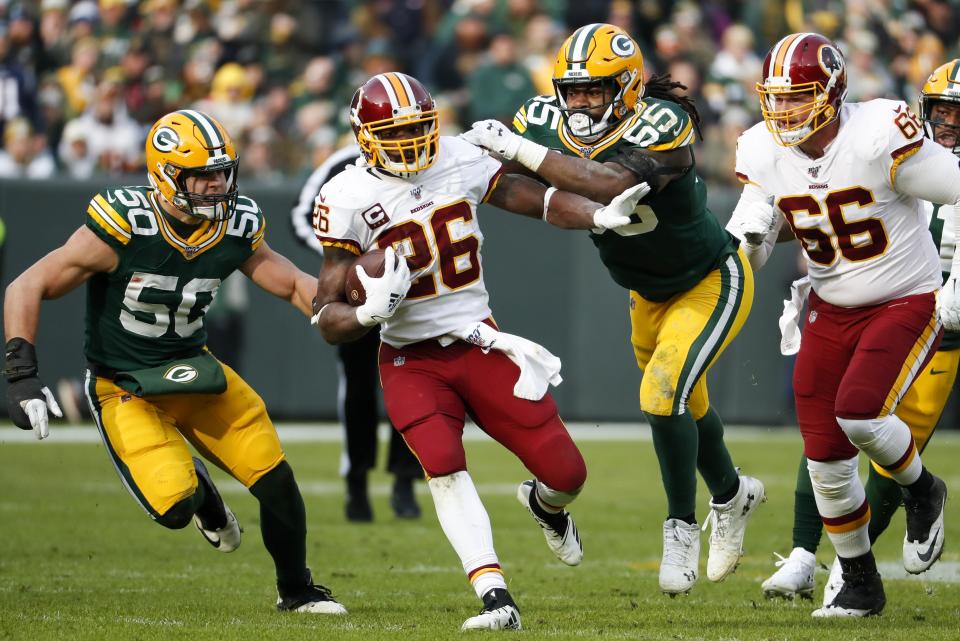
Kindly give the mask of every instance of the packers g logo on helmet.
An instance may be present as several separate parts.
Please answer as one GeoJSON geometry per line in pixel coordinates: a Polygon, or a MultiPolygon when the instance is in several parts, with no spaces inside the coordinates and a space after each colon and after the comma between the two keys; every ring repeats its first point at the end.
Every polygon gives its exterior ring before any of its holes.
{"type": "Polygon", "coordinates": [[[174,130],[169,127],[161,127],[157,129],[152,138],[152,142],[155,148],[161,152],[168,152],[172,151],[178,147],[180,143],[179,138],[174,130]]]}
{"type": "Polygon", "coordinates": [[[558,52],[554,66],[553,81],[555,92],[563,118],[563,125],[572,136],[587,144],[595,143],[617,126],[636,106],[643,90],[643,57],[637,44],[627,33],[615,25],[595,23],[577,29],[563,44],[558,52]],[[566,100],[567,94],[572,87],[602,85],[606,95],[602,104],[588,109],[582,108],[574,109],[569,107],[566,100]],[[602,113],[598,118],[596,114],[602,106],[602,113]]]}
{"type": "Polygon", "coordinates": [[[239,161],[232,141],[225,129],[217,120],[199,111],[185,109],[166,114],[154,124],[146,139],[145,152],[148,176],[151,185],[161,196],[178,209],[192,216],[206,220],[226,220],[232,216],[238,196],[237,179],[239,161]],[[227,180],[225,193],[197,193],[187,190],[188,177],[223,171],[227,180]]]}

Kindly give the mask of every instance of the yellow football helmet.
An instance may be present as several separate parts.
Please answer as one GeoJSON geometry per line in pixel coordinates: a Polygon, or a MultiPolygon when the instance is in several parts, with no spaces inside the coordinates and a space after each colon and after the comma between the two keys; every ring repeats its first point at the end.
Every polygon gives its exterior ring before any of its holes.
{"type": "Polygon", "coordinates": [[[626,116],[634,110],[643,90],[643,58],[639,46],[625,31],[615,25],[595,23],[580,27],[565,41],[558,52],[554,66],[553,81],[556,97],[563,115],[564,125],[572,136],[586,143],[595,142],[614,127],[626,116]],[[567,107],[566,98],[568,89],[575,85],[592,85],[598,83],[612,90],[612,98],[601,106],[606,107],[600,119],[592,117],[589,109],[572,109],[567,107]]]}
{"type": "Polygon", "coordinates": [[[960,83],[960,59],[954,59],[936,69],[929,77],[921,90],[919,99],[920,113],[926,136],[936,141],[937,127],[945,127],[954,134],[954,144],[950,150],[956,155],[960,157],[960,117],[960,83]],[[957,106],[958,111],[952,123],[932,119],[932,113],[936,103],[946,103],[957,106]]]}
{"type": "Polygon", "coordinates": [[[238,194],[237,179],[239,160],[231,138],[223,126],[215,119],[199,111],[185,109],[166,114],[153,125],[145,141],[145,156],[150,184],[168,201],[181,211],[204,220],[224,220],[233,216],[238,194]],[[225,171],[227,188],[224,194],[201,194],[188,191],[186,187],[187,178],[198,173],[225,171]]]}

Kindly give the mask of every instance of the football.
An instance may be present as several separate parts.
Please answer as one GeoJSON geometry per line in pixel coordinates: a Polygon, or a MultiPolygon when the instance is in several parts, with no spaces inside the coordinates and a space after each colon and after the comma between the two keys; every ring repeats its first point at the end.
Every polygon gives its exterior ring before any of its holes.
{"type": "Polygon", "coordinates": [[[366,300],[366,293],[356,271],[357,266],[361,266],[370,277],[380,277],[384,274],[385,252],[381,249],[375,249],[359,256],[353,263],[348,271],[345,284],[345,291],[346,301],[353,306],[359,306],[364,304],[366,300]]]}

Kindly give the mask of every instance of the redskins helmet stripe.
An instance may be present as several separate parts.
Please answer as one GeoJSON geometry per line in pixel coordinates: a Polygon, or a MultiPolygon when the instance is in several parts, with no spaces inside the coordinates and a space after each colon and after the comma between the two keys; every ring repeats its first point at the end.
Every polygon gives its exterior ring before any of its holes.
{"type": "Polygon", "coordinates": [[[781,77],[785,76],[784,69],[789,69],[791,61],[798,45],[804,36],[813,35],[809,33],[795,33],[787,36],[783,38],[775,45],[771,55],[772,62],[770,75],[774,77],[781,77]]]}

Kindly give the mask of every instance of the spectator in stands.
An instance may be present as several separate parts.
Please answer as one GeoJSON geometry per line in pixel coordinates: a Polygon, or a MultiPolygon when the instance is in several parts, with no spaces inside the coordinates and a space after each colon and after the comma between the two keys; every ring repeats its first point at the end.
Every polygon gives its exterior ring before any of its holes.
{"type": "Polygon", "coordinates": [[[496,119],[508,123],[512,120],[517,106],[536,92],[528,70],[517,60],[517,43],[510,34],[503,32],[493,36],[486,59],[468,76],[468,93],[470,100],[468,107],[469,118],[472,122],[487,119],[496,119]]]}
{"type": "Polygon", "coordinates": [[[8,122],[5,128],[3,137],[4,147],[0,152],[0,178],[18,178],[41,179],[52,177],[56,169],[53,157],[45,148],[41,137],[38,145],[38,140],[34,138],[29,122],[23,118],[17,118],[8,122]]]}

